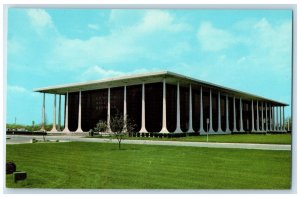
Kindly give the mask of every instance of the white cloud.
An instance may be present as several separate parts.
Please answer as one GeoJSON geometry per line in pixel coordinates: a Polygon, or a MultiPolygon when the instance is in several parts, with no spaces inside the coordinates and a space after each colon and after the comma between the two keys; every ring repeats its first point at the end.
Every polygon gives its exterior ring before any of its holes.
{"type": "MultiPolygon", "coordinates": [[[[131,25],[120,28],[112,29],[108,35],[100,36],[96,36],[85,40],[77,39],[70,39],[62,37],[58,38],[48,61],[53,66],[63,64],[67,69],[82,68],[86,68],[90,65],[99,65],[129,61],[134,61],[140,58],[148,57],[152,58],[157,56],[161,57],[161,51],[167,54],[168,48],[172,49],[176,43],[170,41],[167,46],[166,44],[168,38],[172,39],[172,37],[162,37],[163,33],[169,34],[181,31],[185,31],[187,26],[181,23],[176,23],[174,17],[166,11],[149,10],[145,12],[141,20],[136,18],[136,23],[131,23],[131,25]],[[164,49],[153,45],[160,43],[161,39],[165,44],[164,49]],[[156,49],[161,48],[160,52],[156,49]],[[152,42],[153,39],[157,42],[152,42]]],[[[119,18],[126,13],[117,14],[115,10],[112,15],[119,18]]]]}
{"type": "Polygon", "coordinates": [[[18,54],[25,50],[24,46],[21,43],[21,41],[14,38],[10,39],[9,39],[7,43],[7,45],[8,53],[11,54],[17,55],[18,54]]]}
{"type": "Polygon", "coordinates": [[[169,12],[164,10],[154,10],[150,9],[145,11],[137,11],[133,12],[129,10],[112,10],[110,14],[109,21],[110,26],[115,29],[119,29],[130,28],[135,34],[146,33],[151,33],[157,31],[161,31],[178,32],[190,29],[190,26],[184,23],[179,22],[178,18],[177,18],[169,12]]]}
{"type": "Polygon", "coordinates": [[[285,61],[291,60],[291,56],[292,37],[291,32],[292,34],[292,26],[291,22],[283,22],[276,25],[271,25],[267,19],[263,18],[254,25],[254,29],[252,38],[254,42],[252,47],[254,48],[257,55],[263,54],[271,60],[276,60],[276,65],[280,65],[286,67],[281,61],[285,61]]]}
{"type": "Polygon", "coordinates": [[[83,80],[93,80],[106,78],[110,77],[114,77],[124,75],[124,73],[122,72],[117,71],[110,69],[104,69],[103,67],[95,65],[96,66],[89,67],[86,71],[81,74],[80,79],[83,80]]]}
{"type": "Polygon", "coordinates": [[[237,89],[271,98],[278,99],[278,95],[276,95],[270,87],[276,87],[277,93],[290,94],[285,89],[290,86],[291,80],[291,41],[292,43],[291,30],[292,24],[290,20],[272,22],[265,18],[259,19],[249,19],[237,21],[238,24],[233,24],[225,29],[216,28],[212,23],[206,21],[206,25],[201,24],[197,35],[199,43],[203,49],[202,53],[206,55],[205,59],[199,63],[199,70],[194,72],[200,76],[203,70],[208,73],[207,78],[202,79],[237,89]],[[219,70],[223,72],[215,72],[219,70]]]}
{"type": "Polygon", "coordinates": [[[235,30],[229,31],[214,27],[212,23],[208,22],[205,22],[201,24],[197,34],[199,43],[204,51],[211,52],[221,52],[227,54],[232,68],[241,63],[251,65],[251,70],[264,69],[267,64],[270,71],[267,72],[282,73],[282,69],[290,70],[290,68],[286,66],[291,63],[291,42],[292,44],[291,29],[292,25],[290,21],[282,21],[272,24],[265,18],[262,18],[258,20],[251,20],[239,21],[231,27],[227,27],[235,30]]]}
{"type": "Polygon", "coordinates": [[[88,28],[95,30],[99,30],[99,26],[96,24],[88,24],[88,28]]]}
{"type": "Polygon", "coordinates": [[[7,85],[7,92],[13,95],[17,94],[32,96],[37,96],[37,93],[30,91],[23,87],[18,85],[7,85]]]}
{"type": "Polygon", "coordinates": [[[113,35],[115,34],[101,37],[93,37],[87,40],[60,38],[58,39],[56,44],[48,61],[52,63],[51,66],[59,65],[63,64],[65,69],[84,68],[90,65],[101,64],[114,63],[127,60],[134,59],[133,54],[139,54],[142,50],[138,46],[134,44],[133,38],[128,35],[123,36],[121,35],[113,35]]]}
{"type": "Polygon", "coordinates": [[[9,92],[18,93],[25,93],[29,91],[24,88],[24,87],[13,85],[9,85],[8,84],[7,89],[9,92]]]}
{"type": "Polygon", "coordinates": [[[78,80],[83,81],[96,80],[108,78],[112,77],[116,77],[125,75],[141,73],[144,73],[152,71],[157,71],[157,69],[155,68],[150,69],[142,68],[134,70],[129,72],[125,72],[117,70],[111,69],[107,69],[103,67],[97,65],[93,65],[95,66],[90,67],[79,76],[78,80]]]}
{"type": "Polygon", "coordinates": [[[230,47],[234,44],[236,43],[235,37],[229,32],[224,30],[213,27],[213,25],[209,22],[203,22],[200,26],[198,30],[197,37],[204,51],[218,51],[226,49],[230,47]]]}
{"type": "Polygon", "coordinates": [[[141,32],[150,32],[160,30],[165,30],[173,32],[177,32],[189,29],[189,26],[185,24],[181,23],[177,23],[174,21],[174,17],[169,13],[165,11],[157,10],[150,10],[148,11],[147,11],[144,17],[141,22],[136,29],[141,32]]]}
{"type": "Polygon", "coordinates": [[[27,13],[31,20],[31,23],[34,27],[41,28],[48,26],[52,26],[53,24],[52,20],[50,16],[45,10],[41,9],[29,9],[27,12],[27,13]]]}
{"type": "Polygon", "coordinates": [[[136,26],[144,16],[144,11],[140,10],[136,10],[133,12],[132,10],[122,9],[112,9],[110,12],[108,22],[108,24],[110,28],[115,30],[117,29],[121,29],[125,27],[125,28],[131,26],[136,26]]]}

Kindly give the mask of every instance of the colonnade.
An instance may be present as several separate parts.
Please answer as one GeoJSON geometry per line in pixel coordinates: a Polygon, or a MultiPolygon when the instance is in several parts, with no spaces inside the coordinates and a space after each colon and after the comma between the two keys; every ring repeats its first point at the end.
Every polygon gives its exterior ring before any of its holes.
{"type": "MultiPolygon", "coordinates": [[[[244,132],[243,121],[243,99],[239,97],[239,130],[237,130],[236,115],[236,99],[233,95],[233,130],[231,131],[229,127],[229,103],[228,94],[225,94],[225,129],[223,132],[221,125],[221,93],[218,91],[217,107],[218,115],[213,115],[212,108],[212,89],[209,89],[209,118],[205,120],[208,122],[203,124],[203,93],[201,85],[199,90],[200,98],[200,128],[198,132],[201,134],[228,134],[234,132],[244,132]],[[215,132],[213,128],[213,116],[217,116],[218,116],[218,126],[215,132]],[[205,124],[208,125],[208,132],[204,131],[205,124]]],[[[284,126],[284,106],[274,106],[263,101],[251,100],[251,115],[252,123],[250,131],[253,132],[266,132],[270,131],[281,132],[285,131],[284,126]],[[254,102],[256,102],[256,122],[254,116],[254,102]],[[260,106],[261,111],[258,110],[260,106]]],[[[163,78],[162,121],[162,130],[158,133],[170,133],[167,128],[166,88],[166,80],[163,78]]],[[[53,126],[51,132],[56,132],[61,131],[61,95],[59,95],[58,123],[56,126],[56,94],[54,94],[53,117],[53,126]]],[[[174,133],[183,133],[180,126],[180,83],[177,81],[176,126],[174,133]]],[[[139,133],[147,133],[145,115],[145,83],[142,83],[142,97],[141,126],[139,133]]],[[[192,97],[192,85],[189,83],[189,121],[187,133],[194,133],[192,118],[193,114],[192,97]]],[[[65,96],[65,113],[64,128],[62,132],[69,133],[68,122],[69,117],[68,113],[69,93],[67,92],[65,96]]],[[[78,129],[74,132],[83,132],[81,125],[81,91],[79,91],[78,120],[78,129]]],[[[110,125],[110,88],[108,88],[107,115],[107,119],[108,131],[111,132],[110,125]]],[[[124,89],[124,120],[126,124],[127,112],[127,88],[125,84],[124,89]]],[[[42,118],[42,126],[41,130],[45,132],[45,92],[43,95],[42,118]]]]}

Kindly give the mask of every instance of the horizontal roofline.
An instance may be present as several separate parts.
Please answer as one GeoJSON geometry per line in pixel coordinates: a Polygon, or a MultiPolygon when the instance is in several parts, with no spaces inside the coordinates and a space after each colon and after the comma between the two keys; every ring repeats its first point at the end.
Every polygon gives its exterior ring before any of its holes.
{"type": "Polygon", "coordinates": [[[71,83],[62,85],[52,86],[40,88],[33,90],[35,92],[43,92],[49,90],[64,88],[72,87],[89,85],[103,83],[108,83],[112,81],[119,81],[136,78],[140,78],[152,76],[163,75],[170,73],[171,72],[163,71],[160,71],[156,72],[151,72],[138,74],[134,74],[126,75],[118,77],[107,78],[99,80],[87,81],[88,82],[71,83]]]}
{"type": "MultiPolygon", "coordinates": [[[[194,78],[168,71],[158,71],[156,72],[151,72],[138,74],[134,74],[117,77],[109,78],[104,79],[85,82],[75,83],[53,86],[46,87],[33,90],[33,91],[38,92],[54,94],[58,93],[62,94],[67,92],[68,88],[72,92],[79,91],[85,88],[85,90],[93,90],[93,88],[87,88],[90,86],[103,85],[103,88],[116,87],[111,85],[112,83],[117,82],[126,82],[126,81],[139,79],[142,81],[146,79],[150,79],[156,77],[171,77],[178,78],[182,81],[183,80],[191,82],[198,83],[205,85],[211,88],[224,90],[232,94],[236,94],[250,97],[261,100],[266,100],[273,103],[284,106],[288,106],[288,104],[280,102],[263,97],[249,93],[230,88],[222,86],[208,82],[199,80],[194,78]]],[[[140,84],[139,82],[134,84],[140,84]]]]}

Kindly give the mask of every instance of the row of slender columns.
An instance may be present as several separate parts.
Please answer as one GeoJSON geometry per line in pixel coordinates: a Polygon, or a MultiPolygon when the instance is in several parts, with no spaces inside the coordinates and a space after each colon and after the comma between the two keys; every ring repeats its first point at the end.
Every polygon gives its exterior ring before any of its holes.
{"type": "MultiPolygon", "coordinates": [[[[59,95],[59,101],[58,118],[58,125],[56,125],[56,94],[54,94],[54,100],[53,117],[53,126],[51,130],[51,132],[57,132],[61,130],[60,128],[61,122],[60,123],[61,115],[61,95],[59,95]]],[[[42,125],[40,130],[43,131],[45,131],[45,92],[43,95],[43,99],[42,116],[42,125]]]]}
{"type": "Polygon", "coordinates": [[[257,108],[256,112],[257,112],[256,124],[256,128],[255,130],[254,123],[254,113],[253,100],[251,101],[252,117],[252,126],[251,131],[254,132],[276,131],[285,131],[284,126],[284,109],[283,105],[282,107],[272,107],[270,103],[269,108],[269,116],[268,113],[268,106],[266,102],[265,105],[265,115],[264,112],[264,104],[265,103],[261,102],[261,127],[260,129],[259,120],[260,120],[259,113],[259,104],[257,100],[257,108]]]}
{"type": "MultiPolygon", "coordinates": [[[[283,123],[284,119],[284,107],[282,107],[283,111],[281,115],[281,107],[273,107],[272,108],[270,104],[270,113],[268,119],[267,110],[267,103],[265,103],[265,120],[264,117],[263,106],[263,102],[261,102],[261,118],[262,130],[260,130],[259,123],[259,104],[257,100],[257,108],[256,131],[254,125],[254,113],[253,100],[251,101],[252,119],[252,131],[255,132],[266,131],[270,130],[279,131],[283,131],[284,129],[283,123]],[[266,128],[264,128],[264,120],[267,123],[268,120],[270,120],[270,129],[266,123],[266,128]],[[278,112],[280,112],[280,116],[278,116],[278,112]]],[[[163,103],[162,128],[160,133],[169,133],[166,123],[167,123],[166,112],[166,82],[164,78],[163,83],[163,103]]],[[[55,132],[60,131],[60,123],[61,101],[61,97],[59,94],[59,104],[58,125],[56,128],[56,93],[54,96],[53,123],[53,127],[51,132],[55,132]]],[[[180,84],[178,81],[177,86],[177,102],[176,129],[174,133],[182,133],[180,125],[180,84]]],[[[145,125],[145,85],[143,82],[142,87],[142,103],[141,128],[140,133],[147,133],[145,125]]],[[[190,83],[189,90],[189,122],[188,133],[194,132],[192,125],[192,117],[193,113],[192,109],[192,87],[190,83]]],[[[200,133],[204,132],[203,117],[203,102],[202,85],[200,91],[200,133]]],[[[208,132],[213,133],[215,132],[212,127],[212,93],[210,88],[209,97],[210,98],[209,105],[209,127],[208,132]]],[[[81,91],[79,91],[78,123],[78,129],[74,132],[83,132],[81,125],[81,91]]],[[[220,92],[218,92],[218,129],[216,132],[220,133],[224,131],[221,128],[221,119],[220,92]]],[[[69,132],[68,123],[68,103],[69,95],[70,94],[66,93],[65,104],[66,108],[65,119],[65,127],[63,132],[69,132]]],[[[109,132],[111,131],[110,126],[110,88],[108,88],[108,92],[107,123],[109,132]]],[[[226,126],[225,133],[230,133],[229,125],[228,100],[228,95],[226,95],[226,126]]],[[[236,127],[236,107],[235,103],[236,99],[233,96],[233,131],[238,131],[236,127]]],[[[243,125],[242,100],[241,97],[239,101],[240,109],[240,132],[244,132],[243,125]]],[[[127,109],[126,86],[124,86],[124,123],[126,123],[127,109]]],[[[44,123],[45,125],[45,92],[43,98],[42,121],[42,126],[41,130],[45,130],[44,123]]]]}
{"type": "Polygon", "coordinates": [[[284,107],[273,107],[273,114],[275,114],[274,125],[273,127],[274,131],[283,131],[285,130],[284,125],[284,118],[285,120],[284,113],[284,107]]]}

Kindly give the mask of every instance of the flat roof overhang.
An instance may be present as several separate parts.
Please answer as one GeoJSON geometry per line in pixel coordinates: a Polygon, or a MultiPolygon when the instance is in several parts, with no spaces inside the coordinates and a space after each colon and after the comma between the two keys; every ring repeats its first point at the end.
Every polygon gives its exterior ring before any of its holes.
{"type": "Polygon", "coordinates": [[[75,83],[55,86],[47,87],[36,89],[33,91],[37,92],[53,94],[65,94],[68,92],[73,92],[84,91],[124,86],[136,85],[144,83],[148,83],[163,82],[163,79],[166,79],[166,83],[171,84],[177,85],[177,82],[179,82],[181,86],[189,86],[190,83],[194,87],[198,87],[202,86],[211,89],[215,91],[219,91],[224,94],[228,94],[229,96],[233,96],[244,99],[251,100],[263,100],[278,106],[288,106],[288,104],[283,103],[259,96],[252,94],[229,88],[196,79],[182,75],[167,71],[161,71],[159,72],[155,72],[140,74],[130,75],[119,77],[93,81],[79,83],[75,83]]]}

